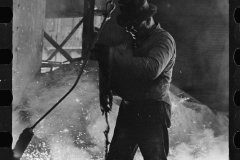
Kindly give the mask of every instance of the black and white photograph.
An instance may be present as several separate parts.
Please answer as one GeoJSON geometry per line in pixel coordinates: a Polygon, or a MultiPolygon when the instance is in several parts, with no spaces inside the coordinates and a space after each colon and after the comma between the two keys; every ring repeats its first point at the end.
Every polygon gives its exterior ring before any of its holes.
{"type": "Polygon", "coordinates": [[[12,147],[14,160],[229,160],[229,9],[229,1],[224,0],[97,0],[13,0],[12,50],[13,54],[12,69],[12,134],[13,140],[12,147]]]}

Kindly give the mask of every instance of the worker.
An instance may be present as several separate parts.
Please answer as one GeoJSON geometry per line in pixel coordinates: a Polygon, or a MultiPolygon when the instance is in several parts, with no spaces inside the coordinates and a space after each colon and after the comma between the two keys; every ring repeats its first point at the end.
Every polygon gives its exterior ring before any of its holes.
{"type": "Polygon", "coordinates": [[[97,44],[93,50],[94,56],[99,62],[103,63],[106,68],[106,72],[110,78],[111,89],[113,94],[122,98],[114,131],[113,137],[111,141],[107,160],[124,160],[133,159],[138,146],[145,160],[166,160],[169,152],[169,138],[168,129],[171,125],[171,103],[169,93],[170,83],[172,79],[172,74],[176,56],[176,47],[175,42],[172,36],[160,26],[160,23],[154,21],[153,15],[157,12],[157,6],[151,4],[146,0],[119,0],[118,2],[120,13],[116,18],[117,24],[125,28],[128,35],[123,44],[116,46],[109,46],[102,44],[97,44]]]}

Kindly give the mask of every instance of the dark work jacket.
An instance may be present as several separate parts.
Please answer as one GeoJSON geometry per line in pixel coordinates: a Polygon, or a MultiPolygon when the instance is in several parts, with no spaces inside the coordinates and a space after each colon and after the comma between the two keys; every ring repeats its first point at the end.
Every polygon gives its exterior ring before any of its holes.
{"type": "Polygon", "coordinates": [[[128,38],[123,45],[110,48],[110,54],[111,81],[113,93],[119,96],[124,100],[130,102],[136,102],[156,100],[159,101],[163,101],[171,105],[169,94],[168,95],[171,79],[172,81],[172,75],[173,67],[175,62],[176,54],[176,47],[175,42],[172,36],[167,32],[160,27],[160,24],[156,24],[156,26],[143,41],[138,44],[137,47],[133,47],[133,40],[128,38]]]}

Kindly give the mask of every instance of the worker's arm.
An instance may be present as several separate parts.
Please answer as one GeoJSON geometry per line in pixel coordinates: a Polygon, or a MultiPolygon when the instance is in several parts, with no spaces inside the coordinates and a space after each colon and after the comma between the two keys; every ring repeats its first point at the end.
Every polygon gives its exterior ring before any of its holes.
{"type": "Polygon", "coordinates": [[[146,57],[133,57],[132,54],[121,54],[121,51],[113,51],[112,55],[111,53],[110,55],[110,59],[111,67],[113,72],[117,72],[126,78],[129,77],[129,78],[147,80],[152,80],[158,77],[162,72],[170,60],[174,51],[174,45],[170,39],[168,38],[164,38],[160,40],[159,40],[149,52],[146,57]]]}

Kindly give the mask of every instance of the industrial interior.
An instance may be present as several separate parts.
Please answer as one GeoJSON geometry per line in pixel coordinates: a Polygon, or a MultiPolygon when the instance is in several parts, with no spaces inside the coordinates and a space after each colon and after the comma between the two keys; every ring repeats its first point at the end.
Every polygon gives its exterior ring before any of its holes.
{"type": "MultiPolygon", "coordinates": [[[[228,13],[228,0],[201,1],[193,0],[169,0],[165,1],[155,0],[147,1],[158,6],[158,11],[153,18],[160,23],[162,27],[170,32],[175,39],[177,47],[177,57],[173,72],[173,78],[170,90],[172,105],[172,125],[169,129],[170,139],[170,149],[169,160],[228,160],[228,112],[229,108],[228,75],[229,68],[228,13]]],[[[13,109],[12,123],[13,147],[24,128],[32,125],[45,113],[69,90],[75,81],[79,70],[93,40],[94,35],[98,32],[102,22],[107,0],[30,0],[15,0],[13,4],[13,109]]],[[[104,144],[105,138],[103,133],[106,123],[101,113],[99,105],[98,82],[98,66],[97,62],[89,60],[83,74],[74,90],[45,118],[35,127],[33,139],[24,154],[21,160],[87,160],[104,159],[104,144]]],[[[115,19],[120,12],[117,5],[109,20],[107,21],[99,38],[98,42],[114,46],[120,44],[123,40],[123,35],[127,34],[124,29],[117,25],[115,19]]],[[[113,109],[110,113],[110,141],[112,136],[118,111],[118,106],[121,100],[119,97],[114,97],[113,109]]],[[[133,159],[138,160],[143,159],[139,150],[133,159]]],[[[113,0],[116,5],[118,0],[113,0]]]]}

